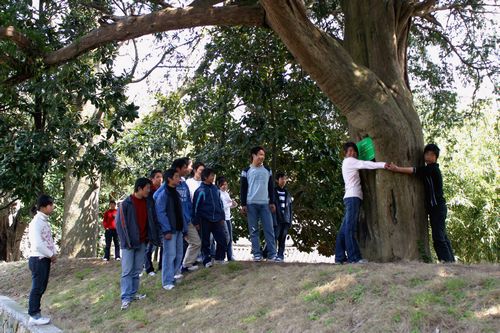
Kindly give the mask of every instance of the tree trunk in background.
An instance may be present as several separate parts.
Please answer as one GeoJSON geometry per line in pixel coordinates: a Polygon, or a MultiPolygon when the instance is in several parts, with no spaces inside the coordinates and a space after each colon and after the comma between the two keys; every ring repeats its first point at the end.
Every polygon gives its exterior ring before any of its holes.
{"type": "MultiPolygon", "coordinates": [[[[401,165],[418,165],[422,159],[423,137],[421,125],[413,105],[412,96],[406,81],[406,43],[410,20],[403,0],[385,1],[343,1],[346,27],[343,45],[314,26],[308,19],[302,2],[298,0],[261,0],[266,11],[267,21],[297,60],[347,118],[351,138],[356,141],[368,135],[374,140],[377,161],[395,162],[401,165]]],[[[362,172],[364,198],[358,233],[358,238],[363,256],[375,261],[392,261],[402,259],[418,259],[429,253],[426,216],[424,210],[422,185],[411,176],[395,174],[384,170],[362,172]]]]}
{"type": "Polygon", "coordinates": [[[61,254],[70,257],[97,257],[97,250],[99,218],[98,214],[99,194],[99,190],[100,180],[94,185],[89,178],[85,177],[78,179],[72,175],[72,169],[69,169],[66,175],[64,187],[65,189],[64,202],[63,225],[61,244],[61,254]]]}
{"type": "MultiPolygon", "coordinates": [[[[88,177],[84,177],[78,178],[73,175],[73,166],[70,161],[67,166],[67,172],[65,177],[64,192],[64,202],[63,223],[61,243],[61,254],[65,256],[74,257],[96,257],[99,237],[99,200],[100,176],[93,181],[88,177]]],[[[81,109],[82,118],[101,118],[103,113],[96,109],[89,103],[82,105],[84,103],[78,98],[76,103],[81,109]]],[[[80,156],[83,156],[86,147],[81,147],[80,156]]]]}
{"type": "Polygon", "coordinates": [[[21,256],[20,245],[22,237],[29,223],[24,223],[21,219],[20,209],[21,205],[19,201],[16,201],[7,208],[0,210],[0,261],[15,261],[19,260],[21,256]]]}

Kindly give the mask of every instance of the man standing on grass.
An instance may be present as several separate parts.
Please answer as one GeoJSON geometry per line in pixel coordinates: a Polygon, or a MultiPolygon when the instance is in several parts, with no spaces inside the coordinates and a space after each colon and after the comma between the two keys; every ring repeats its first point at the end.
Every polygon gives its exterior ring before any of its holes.
{"type": "Polygon", "coordinates": [[[252,245],[253,261],[261,261],[263,257],[260,245],[258,220],[260,219],[263,227],[268,253],[268,258],[273,261],[278,261],[276,255],[275,237],[274,233],[272,216],[271,214],[275,212],[274,189],[271,170],[263,164],[265,157],[265,149],[259,146],[251,149],[250,159],[251,163],[249,167],[243,170],[240,179],[240,190],[241,210],[244,215],[247,215],[250,238],[252,245]]]}
{"type": "Polygon", "coordinates": [[[105,229],[105,239],[104,260],[109,262],[110,256],[111,242],[113,242],[115,250],[115,260],[120,260],[120,248],[117,231],[116,230],[115,219],[117,211],[116,208],[116,203],[114,200],[110,200],[109,205],[109,209],[105,212],[103,216],[103,220],[102,224],[105,229]]]}
{"type": "Polygon", "coordinates": [[[40,308],[41,298],[46,289],[48,282],[51,264],[56,262],[56,255],[57,253],[48,222],[48,217],[53,213],[54,207],[53,200],[49,195],[41,194],[37,201],[37,213],[34,217],[29,226],[29,239],[30,247],[29,268],[32,274],[32,287],[29,296],[28,311],[30,325],[44,325],[50,323],[50,318],[42,317],[40,308]]]}
{"type": "MultiPolygon", "coordinates": [[[[158,251],[158,247],[156,246],[150,241],[146,247],[144,268],[146,273],[150,276],[154,276],[156,274],[153,265],[152,260],[152,256],[153,252],[158,251]]],[[[155,193],[160,187],[162,183],[163,179],[162,171],[158,169],[155,169],[151,171],[149,179],[152,181],[151,190],[149,196],[152,199],[155,193]]],[[[160,242],[160,256],[158,266],[158,270],[161,270],[162,265],[161,263],[162,251],[162,247],[160,242]]]]}
{"type": "Polygon", "coordinates": [[[159,245],[158,229],[156,219],[154,201],[148,197],[151,189],[151,181],[147,178],[140,178],[136,180],[134,187],[134,193],[129,196],[120,204],[116,217],[116,225],[122,251],[121,298],[121,309],[126,311],[132,301],[142,299],[147,296],[143,294],[136,294],[139,288],[140,276],[144,262],[146,244],[150,241],[155,245],[159,245]]]}

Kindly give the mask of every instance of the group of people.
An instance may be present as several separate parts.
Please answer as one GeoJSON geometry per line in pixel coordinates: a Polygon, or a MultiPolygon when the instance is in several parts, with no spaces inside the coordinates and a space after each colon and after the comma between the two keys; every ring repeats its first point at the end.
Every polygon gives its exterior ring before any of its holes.
{"type": "MultiPolygon", "coordinates": [[[[153,170],[148,178],[140,178],[136,180],[133,193],[122,201],[117,210],[115,201],[110,201],[110,208],[104,215],[103,225],[105,229],[106,245],[104,259],[109,261],[111,242],[115,240],[115,260],[121,260],[121,309],[127,309],[132,301],[143,299],[146,295],[138,293],[141,272],[145,269],[146,273],[153,275],[152,254],[156,248],[160,248],[162,285],[165,290],[172,290],[185,272],[197,270],[199,257],[205,267],[225,263],[225,259],[233,261],[232,244],[232,226],[230,209],[236,207],[236,203],[229,196],[227,179],[219,176],[215,185],[215,171],[198,162],[193,167],[188,157],[174,160],[171,167],[163,173],[159,170],[153,170]],[[185,180],[192,170],[195,176],[185,180]]],[[[424,180],[426,206],[430,219],[434,248],[440,261],[451,262],[455,260],[452,248],[446,233],[445,221],[447,212],[443,193],[442,178],[437,161],[440,149],[432,143],[424,148],[425,167],[400,167],[392,163],[366,161],[358,160],[358,149],[355,143],[349,142],[344,145],[345,157],[342,166],[342,173],[345,184],[345,214],[335,242],[335,264],[356,263],[365,263],[355,238],[355,230],[363,197],[359,169],[382,169],[419,176],[424,180]]],[[[285,239],[292,222],[292,197],[286,188],[287,176],[279,172],[274,180],[271,169],[264,165],[265,151],[263,147],[253,147],[250,152],[250,165],[242,171],[240,179],[240,210],[247,218],[253,261],[261,261],[266,257],[268,261],[280,262],[284,260],[285,239]],[[265,248],[261,248],[259,220],[265,237],[265,248]]],[[[30,252],[29,267],[32,273],[32,287],[29,300],[30,323],[36,325],[47,324],[51,319],[41,316],[40,301],[47,285],[51,264],[56,261],[57,253],[47,219],[53,210],[53,198],[44,194],[39,197],[37,205],[38,212],[29,225],[30,252]]]]}

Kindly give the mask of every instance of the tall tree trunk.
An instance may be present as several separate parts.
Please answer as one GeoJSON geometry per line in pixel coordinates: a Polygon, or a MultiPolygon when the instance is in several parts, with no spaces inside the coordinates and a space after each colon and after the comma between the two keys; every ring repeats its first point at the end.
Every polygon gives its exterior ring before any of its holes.
{"type": "Polygon", "coordinates": [[[0,210],[0,261],[16,261],[20,259],[21,254],[20,245],[22,237],[28,225],[22,221],[20,212],[21,204],[18,200],[7,208],[0,210]]]}
{"type": "MultiPolygon", "coordinates": [[[[405,75],[406,53],[406,36],[409,26],[408,10],[402,0],[384,1],[343,1],[346,25],[344,45],[317,28],[308,20],[303,3],[299,0],[260,0],[266,11],[267,22],[279,36],[296,59],[347,118],[350,134],[354,141],[369,135],[375,143],[377,161],[397,162],[402,165],[415,165],[421,162],[423,139],[421,124],[415,111],[405,75]]],[[[364,197],[363,210],[357,236],[365,258],[380,261],[391,261],[401,259],[417,259],[428,253],[427,227],[423,201],[423,190],[421,184],[411,176],[397,175],[384,170],[362,172],[364,197]]]]}
{"type": "Polygon", "coordinates": [[[71,167],[66,174],[64,188],[65,193],[64,198],[63,227],[61,243],[61,254],[70,257],[97,257],[98,225],[99,181],[95,184],[87,177],[78,178],[73,176],[71,167]]]}

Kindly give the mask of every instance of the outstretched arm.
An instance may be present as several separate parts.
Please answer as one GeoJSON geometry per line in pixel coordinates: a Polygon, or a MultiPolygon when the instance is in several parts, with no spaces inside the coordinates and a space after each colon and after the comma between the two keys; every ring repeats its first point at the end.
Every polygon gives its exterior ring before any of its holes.
{"type": "Polygon", "coordinates": [[[400,167],[395,164],[392,161],[390,164],[386,164],[386,166],[385,168],[391,171],[400,173],[409,174],[414,174],[415,172],[415,168],[413,167],[400,167]]]}

